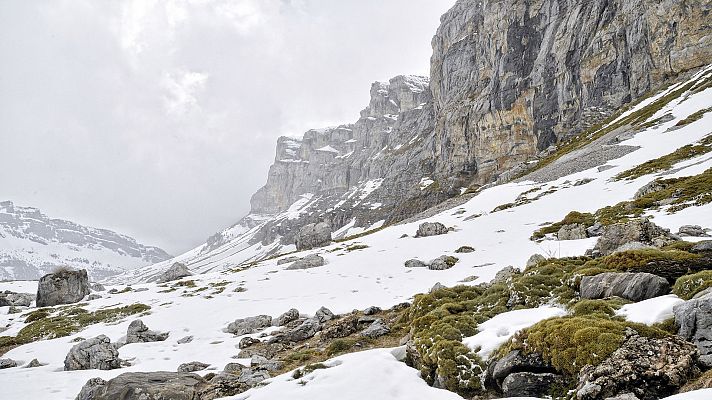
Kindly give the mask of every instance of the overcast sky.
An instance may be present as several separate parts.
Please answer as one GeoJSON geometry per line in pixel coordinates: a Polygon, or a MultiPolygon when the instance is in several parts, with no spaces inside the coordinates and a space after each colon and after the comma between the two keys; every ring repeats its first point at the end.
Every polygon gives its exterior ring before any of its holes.
{"type": "Polygon", "coordinates": [[[145,244],[155,244],[175,255],[203,243],[208,236],[230,225],[249,211],[249,198],[265,181],[278,135],[297,135],[311,128],[356,121],[359,111],[367,105],[370,83],[400,74],[428,74],[431,40],[441,16],[456,0],[134,0],[130,1],[68,0],[1,0],[0,11],[0,199],[40,208],[48,215],[129,234],[145,244]]]}

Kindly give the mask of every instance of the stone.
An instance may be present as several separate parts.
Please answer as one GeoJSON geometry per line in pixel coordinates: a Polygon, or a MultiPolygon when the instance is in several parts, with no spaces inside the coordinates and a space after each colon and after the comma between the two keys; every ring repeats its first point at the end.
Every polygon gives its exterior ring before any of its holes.
{"type": "Polygon", "coordinates": [[[36,359],[32,359],[24,368],[34,368],[42,366],[44,364],[42,364],[35,358],[36,359]]]}
{"type": "Polygon", "coordinates": [[[370,326],[361,332],[361,336],[372,338],[377,338],[386,335],[390,333],[390,329],[386,323],[382,319],[378,319],[373,322],[370,326]]]}
{"type": "Polygon", "coordinates": [[[590,226],[591,227],[586,228],[586,233],[588,237],[595,237],[600,236],[602,235],[604,226],[599,222],[595,222],[594,225],[590,226]]]}
{"type": "Polygon", "coordinates": [[[108,370],[120,368],[121,364],[118,352],[107,336],[103,335],[85,340],[73,346],[67,355],[64,362],[64,370],[68,371],[75,370],[97,369],[104,370],[108,370]]]}
{"type": "Polygon", "coordinates": [[[264,343],[266,342],[260,342],[241,350],[238,354],[238,358],[243,359],[250,358],[256,355],[261,356],[265,358],[270,359],[274,358],[277,354],[286,348],[280,343],[274,342],[264,343]]]}
{"type": "Polygon", "coordinates": [[[628,329],[624,343],[605,360],[597,366],[586,366],[580,371],[576,394],[578,400],[601,400],[615,396],[630,393],[642,400],[651,400],[666,397],[674,393],[691,378],[700,373],[697,364],[698,353],[695,346],[676,336],[669,336],[662,338],[648,338],[640,336],[632,329],[628,329]]]}
{"type": "Polygon", "coordinates": [[[10,314],[17,314],[23,312],[23,309],[19,307],[15,306],[10,306],[7,313],[10,314]]]}
{"type": "Polygon", "coordinates": [[[196,361],[192,361],[194,362],[184,363],[178,366],[177,372],[194,372],[203,370],[209,367],[210,365],[208,364],[196,361]]]}
{"type": "Polygon", "coordinates": [[[177,400],[202,400],[200,393],[210,385],[205,379],[196,374],[175,372],[131,372],[122,374],[108,381],[98,378],[90,379],[83,387],[75,400],[162,400],[166,399],[177,400]]]}
{"type": "Polygon", "coordinates": [[[455,250],[455,253],[471,253],[475,251],[475,250],[473,247],[469,246],[462,246],[455,250]]]}
{"type": "Polygon", "coordinates": [[[167,339],[170,334],[167,332],[158,332],[147,329],[149,328],[139,319],[138,319],[131,322],[127,330],[126,344],[135,343],[141,343],[163,341],[167,339]]]}
{"type": "Polygon", "coordinates": [[[358,331],[359,323],[360,318],[356,315],[349,315],[323,328],[320,337],[325,340],[340,338],[346,337],[358,331]]]}
{"type": "Polygon", "coordinates": [[[226,332],[239,336],[249,334],[253,334],[263,330],[271,326],[272,324],[272,317],[267,315],[260,315],[236,320],[228,325],[226,332]]]}
{"type": "Polygon", "coordinates": [[[102,284],[98,283],[93,283],[92,285],[91,283],[90,289],[93,291],[104,291],[106,290],[104,286],[102,284]]]}
{"type": "Polygon", "coordinates": [[[285,257],[278,259],[276,265],[281,265],[291,263],[300,259],[299,257],[293,256],[288,256],[290,257],[285,257]]]}
{"type": "Polygon", "coordinates": [[[546,261],[546,258],[540,254],[535,254],[531,256],[530,256],[526,263],[526,268],[531,268],[536,266],[540,263],[546,261]]]}
{"type": "Polygon", "coordinates": [[[238,375],[245,369],[249,369],[249,367],[247,367],[239,363],[227,363],[223,369],[224,372],[232,373],[234,374],[238,374],[238,375]]]}
{"type": "Polygon", "coordinates": [[[282,368],[283,363],[279,361],[270,360],[265,357],[258,355],[252,355],[250,363],[251,368],[269,371],[276,371],[282,368]]]}
{"type": "Polygon", "coordinates": [[[327,223],[321,222],[319,223],[306,225],[299,230],[295,240],[296,246],[298,251],[308,250],[329,245],[332,241],[331,232],[331,226],[327,223]]]}
{"type": "Polygon", "coordinates": [[[691,247],[690,251],[694,253],[697,253],[712,252],[712,240],[708,240],[704,241],[698,242],[691,247]]]}
{"type": "Polygon", "coordinates": [[[185,264],[176,262],[170,267],[162,273],[158,279],[158,283],[164,283],[173,281],[178,280],[185,277],[191,276],[192,274],[185,264]]]}
{"type": "Polygon", "coordinates": [[[429,264],[427,264],[422,261],[416,259],[412,259],[405,262],[405,267],[408,268],[427,268],[429,264]]]}
{"type": "Polygon", "coordinates": [[[676,324],[679,328],[678,335],[684,339],[694,343],[702,356],[712,355],[712,294],[709,293],[698,298],[694,298],[683,303],[678,304],[673,307],[673,312],[676,324]]]}
{"type": "Polygon", "coordinates": [[[300,315],[299,310],[292,308],[273,320],[274,326],[284,326],[290,323],[299,319],[300,315]]]}
{"type": "Polygon", "coordinates": [[[634,199],[639,199],[648,195],[649,194],[665,189],[668,185],[658,180],[654,180],[645,185],[638,189],[634,195],[634,199]]]}
{"type": "Polygon", "coordinates": [[[5,369],[10,368],[17,367],[17,363],[13,360],[12,359],[4,358],[5,359],[0,359],[0,369],[5,369]]]}
{"type": "Polygon", "coordinates": [[[460,260],[457,258],[452,256],[444,255],[431,261],[428,265],[428,269],[433,270],[446,270],[451,268],[460,260]]]}
{"type": "Polygon", "coordinates": [[[646,218],[638,218],[628,221],[614,224],[604,227],[603,232],[593,249],[594,254],[605,255],[611,254],[622,246],[630,242],[638,242],[649,245],[653,245],[657,247],[674,242],[678,239],[670,234],[669,230],[662,228],[653,223],[646,218]]]}
{"type": "Polygon", "coordinates": [[[240,349],[244,349],[248,348],[253,345],[260,343],[262,342],[258,339],[250,337],[245,337],[240,340],[238,347],[240,349]]]}
{"type": "Polygon", "coordinates": [[[444,289],[448,288],[447,287],[443,285],[439,282],[437,282],[429,291],[429,293],[432,293],[438,290],[444,289]]]}
{"type": "Polygon", "coordinates": [[[707,237],[711,236],[707,233],[707,230],[698,225],[684,225],[679,228],[678,234],[679,236],[702,237],[707,237]]]}
{"type": "Polygon", "coordinates": [[[612,254],[628,251],[639,250],[650,249],[654,249],[655,247],[654,246],[639,242],[635,241],[634,241],[623,244],[612,252],[612,254]]]}
{"type": "Polygon", "coordinates": [[[284,269],[289,270],[300,270],[313,268],[320,267],[326,264],[325,259],[320,256],[315,254],[311,254],[297,260],[284,269]]]}
{"type": "Polygon", "coordinates": [[[39,279],[36,300],[37,307],[42,307],[75,303],[81,300],[90,293],[88,277],[86,270],[76,270],[62,269],[57,272],[46,275],[39,279]]]}
{"type": "Polygon", "coordinates": [[[553,387],[557,386],[561,387],[564,383],[564,379],[560,375],[549,373],[516,372],[508,375],[502,382],[502,391],[504,396],[509,397],[542,397],[548,395],[553,387]]]}
{"type": "Polygon", "coordinates": [[[418,229],[415,235],[416,238],[433,236],[447,234],[449,231],[446,226],[439,222],[425,222],[420,224],[418,229]]]}
{"type": "Polygon", "coordinates": [[[35,299],[35,295],[27,293],[18,293],[6,290],[6,291],[0,293],[0,306],[21,307],[29,307],[35,299]]]}
{"type": "Polygon", "coordinates": [[[317,310],[315,314],[315,318],[321,323],[323,323],[334,318],[335,317],[333,313],[327,308],[322,306],[321,308],[317,310]]]}
{"type": "Polygon", "coordinates": [[[95,294],[91,294],[86,297],[86,301],[91,301],[99,299],[103,298],[101,297],[103,296],[95,294]]]}
{"type": "Polygon", "coordinates": [[[271,377],[268,371],[259,369],[244,369],[239,377],[239,381],[243,383],[249,387],[253,387],[265,380],[271,377]]]}
{"type": "Polygon", "coordinates": [[[298,342],[306,340],[314,336],[321,328],[321,323],[315,318],[311,318],[304,321],[298,326],[284,334],[284,338],[289,342],[298,342]]]}
{"type": "Polygon", "coordinates": [[[581,278],[580,289],[580,294],[582,298],[589,299],[601,299],[616,296],[636,302],[664,295],[670,293],[670,285],[666,279],[649,273],[616,273],[611,272],[590,276],[585,276],[581,278]]]}
{"type": "Polygon", "coordinates": [[[364,315],[373,315],[378,313],[382,311],[380,307],[375,306],[371,306],[363,310],[364,315]]]}
{"type": "MultiPolygon", "coordinates": [[[[232,373],[220,373],[210,377],[207,387],[201,388],[197,398],[195,399],[204,400],[211,400],[236,395],[245,391],[252,387],[252,386],[245,382],[251,379],[244,375],[251,372],[248,368],[238,376],[232,373]]],[[[160,400],[164,400],[162,397],[160,400]]]]}
{"type": "Polygon", "coordinates": [[[194,338],[192,335],[188,335],[190,336],[186,336],[178,340],[177,341],[178,344],[186,344],[192,342],[194,338]]]}
{"type": "Polygon", "coordinates": [[[557,238],[560,240],[576,240],[583,239],[587,238],[586,226],[582,224],[568,224],[561,227],[557,233],[557,238]]]}
{"type": "Polygon", "coordinates": [[[509,266],[502,269],[496,273],[495,277],[492,281],[491,284],[503,283],[508,281],[516,274],[520,273],[519,269],[512,266],[509,266]]]}
{"type": "Polygon", "coordinates": [[[506,355],[494,363],[490,375],[500,388],[504,379],[509,375],[514,373],[523,372],[535,373],[554,372],[553,368],[544,361],[541,355],[536,353],[528,354],[523,354],[518,350],[510,352],[506,355]]]}

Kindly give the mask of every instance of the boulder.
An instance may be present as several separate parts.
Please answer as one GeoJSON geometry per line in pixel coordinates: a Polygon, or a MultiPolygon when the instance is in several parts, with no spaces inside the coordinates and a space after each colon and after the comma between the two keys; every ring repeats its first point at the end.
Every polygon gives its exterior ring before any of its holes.
{"type": "Polygon", "coordinates": [[[453,256],[443,255],[431,261],[428,266],[428,269],[433,270],[444,270],[452,268],[459,260],[459,259],[453,256]]]}
{"type": "Polygon", "coordinates": [[[504,268],[497,272],[494,278],[491,283],[494,284],[500,283],[504,283],[508,281],[516,274],[520,273],[519,269],[512,266],[509,266],[504,268]]]}
{"type": "Polygon", "coordinates": [[[314,336],[321,328],[321,323],[315,318],[311,318],[304,321],[298,326],[290,330],[283,335],[284,339],[289,342],[298,342],[306,340],[314,336]]]}
{"type": "Polygon", "coordinates": [[[192,335],[188,335],[190,336],[186,336],[178,340],[177,341],[178,344],[186,344],[192,342],[194,338],[192,335]]]}
{"type": "Polygon", "coordinates": [[[42,364],[36,359],[34,359],[30,361],[24,368],[34,368],[42,366],[44,364],[42,364]]]}
{"type": "Polygon", "coordinates": [[[705,295],[673,306],[673,312],[676,324],[679,328],[678,335],[696,345],[701,355],[704,356],[712,355],[712,296],[709,292],[705,295]]]}
{"type": "Polygon", "coordinates": [[[427,264],[422,261],[416,259],[412,259],[405,262],[405,267],[408,268],[427,268],[429,264],[427,264]]]}
{"type": "Polygon", "coordinates": [[[267,315],[259,315],[242,319],[238,319],[228,325],[226,331],[238,336],[243,335],[256,333],[269,327],[272,325],[272,317],[267,315]]]}
{"type": "Polygon", "coordinates": [[[122,374],[108,381],[98,378],[89,379],[75,400],[161,400],[165,399],[178,400],[202,400],[200,393],[209,386],[209,382],[197,374],[176,372],[132,372],[122,374]]]}
{"type": "Polygon", "coordinates": [[[600,236],[602,235],[604,226],[599,222],[595,222],[594,225],[590,226],[591,227],[586,228],[586,233],[588,237],[595,237],[600,236]]]}
{"type": "Polygon", "coordinates": [[[276,265],[281,265],[291,263],[300,259],[299,257],[294,256],[290,256],[288,257],[281,258],[277,261],[276,265]]]}
{"type": "Polygon", "coordinates": [[[327,308],[322,306],[321,308],[317,310],[315,314],[315,318],[321,323],[323,323],[334,318],[335,317],[333,313],[327,308]]]}
{"type": "Polygon", "coordinates": [[[526,355],[517,350],[511,352],[495,362],[489,373],[491,377],[497,384],[501,388],[505,378],[511,374],[522,372],[535,373],[539,373],[554,372],[553,368],[545,362],[540,354],[534,353],[526,355]]]}
{"type": "Polygon", "coordinates": [[[0,293],[0,306],[21,307],[29,307],[35,299],[35,295],[28,293],[18,293],[6,290],[6,291],[0,293]]]}
{"type": "Polygon", "coordinates": [[[64,269],[57,272],[46,275],[39,279],[36,300],[37,307],[43,307],[64,304],[69,304],[78,302],[90,293],[88,277],[86,270],[74,270],[64,269]]]}
{"type": "Polygon", "coordinates": [[[285,268],[287,270],[300,270],[314,268],[323,266],[326,263],[324,258],[316,254],[312,254],[296,260],[292,264],[285,268]]]}
{"type": "Polygon", "coordinates": [[[702,237],[707,237],[711,236],[707,233],[707,230],[698,225],[684,225],[679,228],[678,234],[679,236],[702,237]]]}
{"type": "Polygon", "coordinates": [[[629,242],[622,245],[613,251],[612,254],[628,251],[640,250],[649,249],[654,249],[655,247],[654,246],[639,242],[635,241],[631,242],[629,242]]]}
{"type": "Polygon", "coordinates": [[[377,338],[386,335],[390,333],[390,329],[388,325],[381,319],[377,319],[367,328],[361,332],[361,336],[372,338],[377,338]]]}
{"type": "Polygon", "coordinates": [[[177,280],[192,275],[187,266],[181,263],[176,262],[170,267],[162,273],[158,280],[159,283],[164,283],[177,280]]]}
{"type": "Polygon", "coordinates": [[[664,295],[670,293],[670,285],[666,279],[649,273],[603,273],[593,276],[586,276],[582,277],[580,287],[580,294],[582,298],[591,299],[599,299],[616,296],[636,302],[664,295]]]}
{"type": "Polygon", "coordinates": [[[557,233],[557,238],[560,240],[576,240],[583,239],[587,238],[586,226],[582,224],[568,224],[561,227],[557,233]]]}
{"type": "Polygon", "coordinates": [[[177,372],[194,372],[203,370],[209,367],[210,365],[208,364],[196,361],[192,361],[194,362],[184,363],[178,366],[177,372]]]}
{"type": "Polygon", "coordinates": [[[250,365],[252,369],[256,369],[270,371],[276,371],[282,368],[283,363],[279,361],[267,359],[268,358],[258,355],[253,355],[251,358],[250,365]]]}
{"type": "Polygon", "coordinates": [[[324,222],[313,224],[309,224],[302,227],[297,234],[295,240],[296,247],[298,251],[308,250],[329,245],[332,241],[330,225],[324,222]]]}
{"type": "Polygon", "coordinates": [[[462,246],[455,250],[455,253],[471,253],[475,251],[475,250],[473,247],[469,246],[462,246]]]}
{"type": "Polygon", "coordinates": [[[64,362],[64,370],[68,371],[75,370],[97,369],[106,370],[120,368],[121,364],[118,352],[113,344],[110,343],[110,339],[106,335],[101,335],[94,338],[85,340],[73,346],[67,355],[64,362]]]}
{"type": "Polygon", "coordinates": [[[238,354],[238,358],[243,359],[250,358],[256,355],[264,357],[268,359],[274,358],[277,354],[286,348],[280,343],[272,342],[270,343],[260,342],[241,350],[238,354]]]}
{"type": "Polygon", "coordinates": [[[658,226],[646,218],[639,218],[624,222],[610,225],[603,228],[603,233],[599,238],[592,252],[597,255],[607,255],[611,254],[622,246],[630,242],[637,242],[658,247],[671,243],[677,240],[668,230],[658,226]]]}
{"type": "Polygon", "coordinates": [[[244,349],[248,348],[253,345],[260,343],[262,342],[258,339],[250,337],[243,337],[238,344],[238,348],[240,349],[244,349]]]}
{"type": "Polygon", "coordinates": [[[712,240],[708,240],[704,241],[698,242],[691,247],[690,251],[694,253],[699,253],[712,252],[712,240]]]}
{"type": "Polygon", "coordinates": [[[447,234],[449,230],[446,226],[439,222],[425,222],[420,224],[418,229],[415,235],[416,238],[421,237],[435,236],[438,235],[447,234]]]}
{"type": "Polygon", "coordinates": [[[526,268],[531,268],[536,266],[540,263],[546,261],[546,259],[543,255],[537,254],[533,254],[535,255],[530,256],[526,263],[526,268]]]}
{"type": "Polygon", "coordinates": [[[11,359],[5,358],[4,359],[0,359],[0,369],[5,369],[10,368],[17,367],[17,362],[11,359]]]}
{"type": "Polygon", "coordinates": [[[364,315],[373,315],[378,313],[382,311],[380,307],[375,306],[371,306],[363,310],[364,315]]]}
{"type": "Polygon", "coordinates": [[[438,290],[444,289],[448,288],[447,287],[439,282],[437,282],[429,291],[429,293],[432,293],[438,290]]]}
{"type": "Polygon", "coordinates": [[[163,341],[167,339],[170,333],[166,332],[158,332],[150,330],[148,328],[142,321],[137,319],[131,322],[127,330],[126,343],[141,343],[163,341]]]}
{"type": "Polygon", "coordinates": [[[223,369],[223,371],[229,373],[238,374],[238,375],[244,370],[250,368],[238,363],[227,363],[223,369]]]}
{"type": "Polygon", "coordinates": [[[636,191],[635,196],[634,194],[634,199],[639,199],[647,195],[666,188],[668,185],[658,180],[654,180],[645,185],[636,191]]]}
{"type": "Polygon", "coordinates": [[[245,382],[251,378],[251,371],[247,368],[238,375],[231,373],[220,373],[215,375],[210,378],[207,386],[200,389],[199,394],[196,400],[211,400],[236,395],[245,391],[253,386],[245,382]]]}
{"type": "Polygon", "coordinates": [[[580,371],[576,394],[578,400],[601,400],[625,394],[632,394],[642,400],[655,400],[671,395],[688,380],[696,376],[699,372],[697,365],[698,352],[695,346],[676,336],[669,336],[662,338],[648,338],[639,336],[634,330],[628,329],[624,343],[605,360],[597,366],[586,366],[580,371]]]}
{"type": "Polygon", "coordinates": [[[91,283],[90,289],[93,291],[104,291],[106,290],[104,286],[102,284],[98,283],[93,283],[92,285],[91,283]]]}
{"type": "Polygon", "coordinates": [[[548,395],[553,387],[563,387],[564,381],[563,377],[560,375],[549,373],[516,372],[508,375],[502,382],[502,391],[505,397],[543,397],[548,395]]]}
{"type": "Polygon", "coordinates": [[[291,322],[296,321],[300,316],[299,310],[292,308],[273,320],[274,326],[284,326],[291,322]]]}
{"type": "Polygon", "coordinates": [[[326,340],[346,337],[358,331],[359,319],[358,315],[350,315],[342,319],[331,324],[327,327],[322,329],[321,338],[326,340]]]}

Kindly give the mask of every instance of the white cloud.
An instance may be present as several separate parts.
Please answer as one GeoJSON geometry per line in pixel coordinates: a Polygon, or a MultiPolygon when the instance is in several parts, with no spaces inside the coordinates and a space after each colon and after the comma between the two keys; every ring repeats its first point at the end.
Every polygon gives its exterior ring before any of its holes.
{"type": "Polygon", "coordinates": [[[167,93],[164,96],[164,104],[168,113],[175,115],[182,115],[195,109],[199,109],[198,96],[203,89],[208,78],[208,74],[192,71],[178,71],[165,74],[163,85],[167,93]]]}

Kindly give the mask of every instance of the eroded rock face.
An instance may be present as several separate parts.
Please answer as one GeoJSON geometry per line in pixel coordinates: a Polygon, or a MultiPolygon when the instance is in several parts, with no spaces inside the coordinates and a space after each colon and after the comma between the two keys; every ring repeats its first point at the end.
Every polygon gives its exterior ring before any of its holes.
{"type": "Polygon", "coordinates": [[[177,280],[192,275],[192,274],[189,270],[184,264],[176,262],[170,267],[159,277],[158,282],[163,283],[177,280]]]}
{"type": "Polygon", "coordinates": [[[666,279],[649,273],[604,273],[593,276],[586,276],[582,277],[580,287],[580,293],[582,298],[591,299],[598,299],[615,296],[621,297],[636,302],[664,295],[670,293],[670,285],[666,279]]]}
{"type": "Polygon", "coordinates": [[[683,338],[696,344],[699,351],[702,356],[712,355],[712,292],[702,296],[674,306],[673,311],[676,323],[680,328],[678,334],[683,338]]]}
{"type": "Polygon", "coordinates": [[[588,238],[587,233],[586,226],[582,224],[569,224],[561,227],[557,233],[557,238],[560,240],[576,240],[588,238]]]}
{"type": "Polygon", "coordinates": [[[309,250],[314,248],[326,246],[330,244],[332,240],[331,233],[331,229],[330,225],[324,222],[313,224],[308,224],[300,229],[295,241],[296,245],[298,251],[309,250]]]}
{"type": "Polygon", "coordinates": [[[39,281],[36,299],[36,303],[38,307],[43,307],[64,304],[69,304],[78,302],[90,293],[88,276],[86,270],[71,270],[67,269],[61,271],[43,276],[39,281]]]}
{"type": "Polygon", "coordinates": [[[163,341],[167,339],[170,333],[166,332],[158,332],[150,330],[141,320],[133,320],[130,324],[127,330],[127,334],[126,343],[139,343],[163,341]]]}
{"type": "Polygon", "coordinates": [[[206,380],[197,374],[176,372],[133,372],[122,374],[108,381],[98,378],[89,379],[75,400],[162,400],[166,399],[179,400],[197,400],[201,398],[199,393],[210,385],[206,380]]]}
{"type": "Polygon", "coordinates": [[[64,370],[68,371],[75,370],[95,369],[106,370],[120,368],[121,364],[118,351],[106,335],[101,335],[94,338],[85,340],[73,346],[67,355],[64,362],[64,370]]]}
{"type": "Polygon", "coordinates": [[[645,218],[640,218],[625,222],[614,224],[604,227],[602,235],[598,240],[594,248],[594,253],[602,255],[607,255],[611,254],[623,246],[631,242],[635,242],[658,247],[668,244],[677,240],[667,229],[662,228],[645,218]]]}
{"type": "Polygon", "coordinates": [[[576,394],[578,400],[600,400],[627,393],[633,394],[641,400],[654,400],[671,395],[689,380],[699,374],[697,364],[698,352],[694,345],[674,336],[658,339],[644,338],[629,329],[626,340],[618,350],[596,367],[587,366],[581,371],[576,394]]]}

